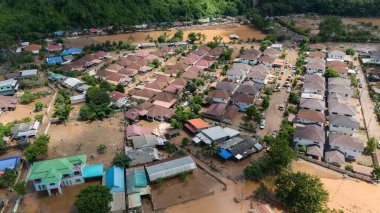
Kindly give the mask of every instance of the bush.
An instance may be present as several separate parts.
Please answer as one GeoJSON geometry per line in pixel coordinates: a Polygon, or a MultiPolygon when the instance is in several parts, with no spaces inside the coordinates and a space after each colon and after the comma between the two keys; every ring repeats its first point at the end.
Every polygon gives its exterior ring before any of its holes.
{"type": "Polygon", "coordinates": [[[38,112],[42,111],[42,110],[44,106],[45,105],[41,102],[37,102],[36,104],[35,102],[35,111],[38,112]]]}
{"type": "Polygon", "coordinates": [[[36,95],[27,91],[20,97],[20,103],[22,104],[26,104],[30,103],[35,99],[37,98],[36,95]]]}
{"type": "Polygon", "coordinates": [[[98,145],[96,149],[98,154],[102,154],[106,152],[107,146],[103,144],[99,144],[101,145],[98,145]]]}
{"type": "Polygon", "coordinates": [[[110,189],[108,186],[98,185],[92,185],[86,187],[82,189],[76,197],[75,203],[73,204],[77,207],[78,211],[78,212],[85,213],[106,213],[110,212],[110,203],[113,199],[111,192],[110,194],[110,189]]]}
{"type": "Polygon", "coordinates": [[[188,137],[184,137],[182,140],[181,144],[184,146],[186,146],[190,145],[190,139],[188,137]]]}
{"type": "Polygon", "coordinates": [[[130,164],[129,164],[131,160],[123,151],[118,151],[115,155],[112,161],[112,165],[118,166],[120,167],[124,167],[122,168],[126,167],[126,168],[130,166],[130,164]]]}
{"type": "Polygon", "coordinates": [[[295,94],[296,93],[291,92],[288,99],[289,103],[296,104],[297,106],[300,102],[301,98],[295,94]]]}
{"type": "Polygon", "coordinates": [[[4,173],[0,177],[0,186],[1,188],[5,188],[13,186],[16,180],[17,176],[17,175],[14,170],[6,169],[4,173]]]}
{"type": "Polygon", "coordinates": [[[35,139],[31,145],[25,149],[24,154],[28,162],[31,163],[39,159],[39,157],[47,154],[48,150],[48,145],[50,138],[48,135],[41,135],[35,139]]]}

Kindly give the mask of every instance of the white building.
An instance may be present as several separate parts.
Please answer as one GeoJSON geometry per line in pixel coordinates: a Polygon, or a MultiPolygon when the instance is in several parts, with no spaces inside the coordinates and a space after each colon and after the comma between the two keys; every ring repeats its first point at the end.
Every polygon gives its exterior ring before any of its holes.
{"type": "Polygon", "coordinates": [[[343,134],[352,135],[358,130],[360,126],[359,122],[355,119],[351,117],[340,115],[335,115],[333,114],[329,116],[329,131],[332,132],[343,134]]]}

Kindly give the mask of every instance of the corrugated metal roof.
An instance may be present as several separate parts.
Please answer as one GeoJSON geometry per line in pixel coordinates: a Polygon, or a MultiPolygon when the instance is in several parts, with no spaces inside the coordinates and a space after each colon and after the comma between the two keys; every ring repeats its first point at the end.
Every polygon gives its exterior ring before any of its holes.
{"type": "Polygon", "coordinates": [[[12,157],[4,158],[0,159],[0,171],[3,171],[7,169],[14,169],[18,164],[19,158],[18,156],[14,156],[12,157]]]}
{"type": "Polygon", "coordinates": [[[149,177],[150,181],[154,181],[160,178],[165,178],[174,176],[180,174],[180,173],[190,171],[198,167],[190,156],[184,156],[186,157],[179,158],[149,166],[145,166],[147,172],[149,177]]]}
{"type": "Polygon", "coordinates": [[[112,166],[106,170],[106,186],[110,187],[112,193],[113,192],[122,192],[125,190],[124,177],[124,170],[122,167],[112,166]]]}
{"type": "Polygon", "coordinates": [[[103,172],[104,164],[95,164],[93,165],[89,165],[84,167],[83,172],[83,177],[86,178],[101,177],[103,176],[103,172]]]}

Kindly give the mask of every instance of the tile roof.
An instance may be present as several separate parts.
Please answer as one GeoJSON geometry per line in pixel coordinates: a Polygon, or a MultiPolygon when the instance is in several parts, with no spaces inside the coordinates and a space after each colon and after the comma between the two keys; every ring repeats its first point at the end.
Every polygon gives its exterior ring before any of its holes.
{"type": "Polygon", "coordinates": [[[234,82],[222,81],[221,81],[216,84],[216,89],[220,90],[224,90],[229,92],[233,92],[238,86],[239,84],[234,82]]]}
{"type": "Polygon", "coordinates": [[[229,99],[231,95],[229,92],[222,90],[212,90],[208,92],[207,96],[209,97],[223,99],[229,99]]]}
{"type": "Polygon", "coordinates": [[[232,96],[231,100],[235,102],[245,103],[252,104],[254,103],[255,97],[251,95],[249,95],[242,93],[236,93],[232,96]]]}
{"type": "Polygon", "coordinates": [[[360,124],[355,118],[342,115],[338,115],[332,114],[330,115],[329,116],[329,121],[330,125],[335,125],[349,128],[358,129],[359,129],[360,125],[360,124]]]}
{"type": "Polygon", "coordinates": [[[42,45],[35,44],[31,44],[24,48],[25,51],[31,51],[29,52],[33,51],[36,51],[42,49],[42,45]]]}
{"type": "Polygon", "coordinates": [[[344,154],[337,150],[329,150],[331,151],[326,151],[325,154],[325,161],[329,163],[333,163],[336,164],[341,165],[345,163],[345,158],[344,154]]]}
{"type": "Polygon", "coordinates": [[[297,126],[295,130],[294,137],[304,139],[318,142],[322,144],[326,143],[325,142],[325,132],[322,127],[320,127],[316,125],[306,125],[304,126],[297,126]]]}
{"type": "Polygon", "coordinates": [[[221,116],[222,116],[225,111],[225,110],[227,106],[227,104],[219,103],[215,103],[213,104],[203,113],[208,114],[214,116],[220,117],[221,116]]]}
{"type": "Polygon", "coordinates": [[[197,119],[192,119],[188,120],[188,124],[189,123],[193,126],[198,129],[208,128],[209,126],[209,124],[200,118],[195,118],[197,119]]]}
{"type": "Polygon", "coordinates": [[[321,112],[314,111],[312,110],[300,109],[300,110],[297,116],[299,120],[300,119],[301,119],[305,120],[318,122],[325,123],[326,121],[325,114],[321,112]]]}
{"type": "Polygon", "coordinates": [[[329,136],[329,145],[332,147],[336,146],[337,147],[349,149],[351,150],[364,151],[364,145],[360,140],[359,138],[354,137],[347,135],[335,133],[330,133],[329,136]]]}

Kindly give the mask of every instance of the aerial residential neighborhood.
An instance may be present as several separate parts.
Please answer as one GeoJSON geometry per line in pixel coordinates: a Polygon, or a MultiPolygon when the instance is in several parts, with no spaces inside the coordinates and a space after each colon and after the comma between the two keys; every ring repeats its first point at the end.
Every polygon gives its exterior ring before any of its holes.
{"type": "Polygon", "coordinates": [[[48,0],[31,2],[16,0],[1,3],[0,34],[0,212],[51,213],[81,212],[111,213],[166,212],[170,213],[195,212],[249,212],[260,213],[283,212],[378,212],[380,166],[380,19],[367,17],[379,17],[379,2],[338,1],[326,2],[320,0],[304,3],[289,1],[202,0],[189,2],[173,1],[126,2],[118,0],[85,2],[48,0]],[[358,9],[354,15],[351,8],[358,9]]]}

